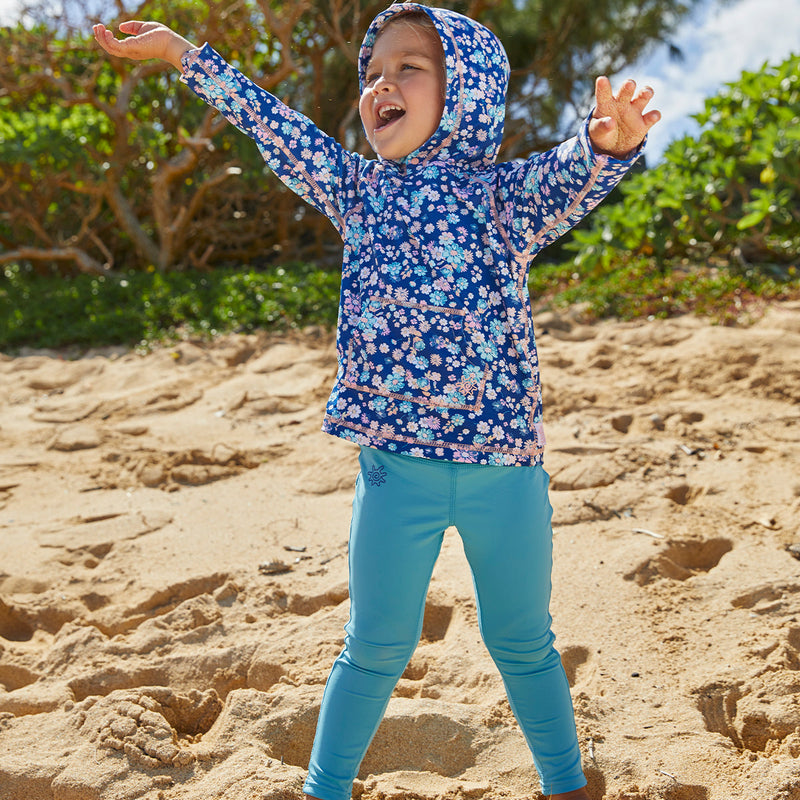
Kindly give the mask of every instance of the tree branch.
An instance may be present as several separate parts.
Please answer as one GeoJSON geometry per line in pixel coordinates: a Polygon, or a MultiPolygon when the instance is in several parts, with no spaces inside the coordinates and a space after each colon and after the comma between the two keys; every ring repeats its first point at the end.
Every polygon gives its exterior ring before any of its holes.
{"type": "Polygon", "coordinates": [[[278,68],[260,80],[254,81],[263,88],[270,88],[276,85],[293,72],[297,70],[297,66],[292,56],[292,50],[295,45],[294,36],[296,27],[300,19],[310,7],[310,0],[300,0],[296,3],[283,5],[283,14],[279,16],[274,13],[270,0],[259,0],[259,7],[264,15],[269,30],[272,34],[281,44],[281,62],[278,68]]]}
{"type": "Polygon", "coordinates": [[[118,185],[109,181],[104,188],[104,195],[118,222],[130,237],[139,253],[148,261],[162,271],[167,266],[161,263],[161,255],[159,249],[142,227],[131,206],[120,190],[118,185]]]}
{"type": "Polygon", "coordinates": [[[68,247],[48,249],[22,246],[16,250],[0,254],[0,264],[10,263],[21,260],[40,261],[73,261],[82,272],[100,275],[114,275],[111,270],[93,258],[82,249],[75,247],[68,247]]]}

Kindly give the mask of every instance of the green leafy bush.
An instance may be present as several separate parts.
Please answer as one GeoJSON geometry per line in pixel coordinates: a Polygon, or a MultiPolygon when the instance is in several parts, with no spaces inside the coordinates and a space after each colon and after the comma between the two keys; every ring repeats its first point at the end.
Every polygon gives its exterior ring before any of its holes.
{"type": "MultiPolygon", "coordinates": [[[[358,95],[356,62],[360,43],[369,21],[387,6],[384,0],[281,2],[262,0],[201,3],[196,0],[151,0],[141,5],[87,3],[83,0],[27,0],[14,25],[0,27],[0,264],[22,262],[37,265],[44,272],[56,266],[63,272],[122,273],[154,266],[161,271],[313,260],[332,264],[341,258],[341,242],[332,224],[267,173],[258,148],[179,83],[178,73],[163,61],[131,62],[106,56],[93,40],[87,19],[101,11],[102,21],[115,28],[114,14],[162,20],[197,44],[208,41],[238,68],[341,141],[348,149],[366,152],[368,148],[356,109],[358,95]]],[[[655,41],[664,41],[698,0],[650,0],[644,9],[640,0],[576,0],[567,4],[540,0],[453,0],[452,7],[481,19],[503,36],[512,64],[504,157],[520,157],[558,142],[575,124],[564,110],[588,111],[592,75],[621,70],[655,41]]]]}
{"type": "MultiPolygon", "coordinates": [[[[635,274],[640,286],[634,293],[646,295],[656,280],[671,295],[681,276],[668,276],[672,271],[693,265],[692,271],[704,273],[703,282],[694,277],[696,291],[711,281],[719,288],[726,286],[770,296],[798,285],[797,265],[800,249],[800,56],[793,56],[777,66],[766,66],[759,72],[746,72],[717,96],[706,100],[704,111],[694,116],[702,127],[698,137],[685,137],[670,144],[659,166],[629,177],[621,185],[622,202],[600,206],[586,229],[577,230],[567,248],[577,253],[571,270],[590,285],[600,279],[618,288],[635,274]]],[[[633,312],[629,304],[609,293],[605,307],[595,298],[595,306],[606,313],[633,312]]],[[[671,311],[684,310],[689,300],[681,296],[664,305],[671,311]]]]}
{"type": "Polygon", "coordinates": [[[587,314],[594,317],[615,316],[624,320],[642,317],[663,318],[683,313],[694,313],[722,324],[745,323],[756,320],[768,303],[800,292],[800,283],[796,279],[778,280],[756,269],[736,272],[721,268],[692,265],[666,270],[660,269],[651,257],[640,256],[626,259],[615,267],[604,272],[579,273],[572,264],[548,265],[533,272],[528,282],[534,306],[582,304],[587,314]]]}

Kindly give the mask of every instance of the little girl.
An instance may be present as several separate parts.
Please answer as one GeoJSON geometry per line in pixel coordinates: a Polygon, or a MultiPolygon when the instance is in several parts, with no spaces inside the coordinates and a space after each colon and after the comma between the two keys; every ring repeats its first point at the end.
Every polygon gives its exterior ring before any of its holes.
{"type": "Polygon", "coordinates": [[[530,747],[545,796],[588,800],[567,680],[554,644],[549,610],[552,545],[538,364],[526,279],[535,255],[590,212],[630,168],[660,112],[644,110],[654,93],[629,81],[614,95],[606,77],[596,80],[596,109],[572,140],[523,162],[496,163],[504,122],[509,63],[498,39],[482,25],[455,12],[408,3],[390,6],[370,24],[359,55],[360,117],[377,160],[352,153],[227,64],[208,44],[199,49],[160,23],[126,21],[119,29],[130,38],[118,40],[102,25],[95,25],[96,40],[111,54],[137,59],[162,57],[182,72],[182,80],[256,142],[267,164],[291,188],[331,220],[344,241],[341,297],[337,330],[338,371],[322,428],[361,447],[350,536],[350,613],[343,652],[335,661],[324,694],[305,789],[309,798],[345,800],[392,692],[419,640],[428,583],[447,527],[457,527],[472,571],[481,632],[501,675],[513,710],[530,747]]]}

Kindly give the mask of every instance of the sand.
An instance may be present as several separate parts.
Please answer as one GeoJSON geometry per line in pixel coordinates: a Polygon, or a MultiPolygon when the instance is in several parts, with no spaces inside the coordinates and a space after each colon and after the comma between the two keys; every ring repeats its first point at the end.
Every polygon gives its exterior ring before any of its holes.
{"type": "MultiPolygon", "coordinates": [[[[0,356],[0,797],[4,800],[274,800],[299,798],[324,682],[341,644],[347,615],[347,536],[357,450],[319,431],[324,403],[335,369],[332,338],[323,331],[291,336],[237,336],[206,343],[189,341],[144,355],[122,350],[95,351],[72,361],[55,352],[0,356]]],[[[775,304],[751,327],[719,327],[691,317],[662,321],[584,323],[577,314],[541,314],[538,320],[555,516],[554,627],[572,690],[590,794],[596,800],[796,800],[800,799],[800,563],[791,548],[800,538],[800,303],[775,304]]],[[[539,797],[533,765],[478,632],[469,573],[457,533],[450,529],[431,585],[422,642],[399,684],[354,788],[360,800],[495,800],[539,797]]]]}

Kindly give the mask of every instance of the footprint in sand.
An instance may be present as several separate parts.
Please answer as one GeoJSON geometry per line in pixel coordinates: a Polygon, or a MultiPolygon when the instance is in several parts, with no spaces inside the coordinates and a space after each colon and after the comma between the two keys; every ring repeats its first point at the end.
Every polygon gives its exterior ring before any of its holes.
{"type": "Polygon", "coordinates": [[[738,595],[731,600],[731,605],[735,608],[749,609],[752,613],[761,614],[769,614],[781,611],[794,611],[800,591],[800,583],[775,582],[761,585],[748,590],[738,595]]]}
{"type": "MultiPolygon", "coordinates": [[[[195,687],[212,688],[224,699],[232,690],[245,686],[248,666],[259,643],[254,638],[232,639],[223,629],[230,592],[236,591],[232,584],[226,582],[214,595],[202,594],[188,598],[162,615],[160,608],[152,609],[151,616],[140,622],[138,618],[117,619],[116,629],[137,622],[135,626],[109,637],[99,632],[98,615],[92,618],[93,625],[74,626],[56,643],[62,650],[69,645],[71,639],[83,640],[87,628],[94,632],[94,640],[83,648],[84,669],[78,670],[73,663],[67,674],[72,675],[67,684],[74,698],[79,700],[98,695],[104,696],[114,691],[149,685],[169,686],[177,690],[187,690],[195,687]]],[[[113,609],[104,609],[108,621],[113,609]]]]}
{"type": "Polygon", "coordinates": [[[731,349],[721,347],[714,353],[712,358],[703,359],[697,358],[683,364],[681,368],[681,379],[693,389],[711,396],[717,396],[731,383],[752,378],[753,370],[760,358],[760,353],[754,350],[749,351],[741,348],[731,349]]]}
{"type": "Polygon", "coordinates": [[[168,767],[183,767],[195,761],[195,756],[188,746],[198,736],[208,731],[222,710],[222,703],[214,690],[179,692],[167,687],[155,686],[131,690],[117,691],[102,699],[91,697],[74,707],[73,712],[79,721],[79,730],[100,748],[112,749],[123,753],[132,765],[148,769],[168,767]]]}
{"type": "MultiPolygon", "coordinates": [[[[478,746],[475,740],[478,711],[462,705],[446,704],[435,700],[394,697],[360,768],[359,778],[403,770],[432,773],[444,776],[456,776],[475,765],[478,746]]],[[[290,765],[307,767],[321,700],[320,687],[281,685],[279,689],[268,694],[248,689],[234,691],[228,698],[223,713],[209,736],[215,743],[248,735],[248,728],[256,730],[260,741],[265,743],[269,755],[290,765]]]]}
{"type": "MultiPolygon", "coordinates": [[[[116,453],[113,460],[114,468],[108,471],[107,483],[115,485],[114,475],[118,476],[123,469],[130,480],[137,481],[149,488],[162,488],[173,491],[183,486],[201,486],[238,475],[247,470],[258,468],[266,454],[261,451],[245,451],[220,443],[209,448],[168,452],[140,449],[133,453],[116,453]]],[[[282,448],[269,448],[270,456],[277,457],[282,452],[282,448]]]]}
{"type": "Polygon", "coordinates": [[[477,711],[435,700],[394,698],[362,763],[359,775],[362,779],[370,775],[403,770],[432,773],[436,775],[455,777],[476,764],[479,747],[475,740],[476,718],[477,711]]]}
{"type": "Polygon", "coordinates": [[[317,595],[295,594],[289,595],[287,599],[287,611],[303,616],[309,616],[324,608],[328,608],[336,606],[348,599],[349,595],[348,585],[340,584],[325,592],[317,595]]]}
{"type": "Polygon", "coordinates": [[[782,747],[793,757],[800,755],[800,736],[797,732],[797,696],[800,691],[800,674],[796,671],[783,671],[767,674],[747,682],[716,681],[706,684],[695,691],[697,706],[702,715],[707,730],[719,733],[726,737],[739,749],[773,756],[782,747]]]}
{"type": "Polygon", "coordinates": [[[91,623],[106,635],[111,636],[128,632],[137,627],[147,620],[165,616],[188,600],[214,592],[228,583],[228,575],[224,573],[215,573],[210,575],[194,578],[176,583],[151,593],[134,605],[115,604],[102,609],[91,619],[91,623]]]}
{"type": "Polygon", "coordinates": [[[578,682],[582,680],[586,668],[590,660],[590,650],[584,646],[578,645],[565,647],[561,652],[561,660],[570,688],[574,688],[578,682]]]}
{"type": "Polygon", "coordinates": [[[684,581],[702,572],[707,572],[716,567],[724,555],[732,550],[733,544],[729,539],[718,537],[709,539],[696,538],[681,540],[667,540],[658,554],[646,560],[629,573],[625,574],[625,579],[634,581],[641,586],[647,585],[659,578],[684,581]]]}
{"type": "MultiPolygon", "coordinates": [[[[792,616],[782,627],[766,629],[767,640],[750,650],[749,655],[757,666],[754,674],[747,680],[721,680],[709,682],[695,690],[696,703],[703,717],[707,730],[719,733],[728,738],[739,749],[773,756],[780,753],[796,758],[800,756],[800,729],[798,725],[798,697],[800,693],[800,626],[792,616]]],[[[733,607],[755,609],[763,601],[771,602],[775,597],[786,597],[786,592],[796,595],[798,586],[776,585],[752,590],[734,599],[733,607]]]]}
{"type": "Polygon", "coordinates": [[[112,414],[122,419],[144,415],[169,413],[181,410],[195,404],[204,397],[204,390],[198,386],[198,380],[188,379],[173,379],[163,382],[158,385],[139,388],[133,383],[123,396],[109,395],[102,405],[101,411],[106,414],[112,414]]]}

